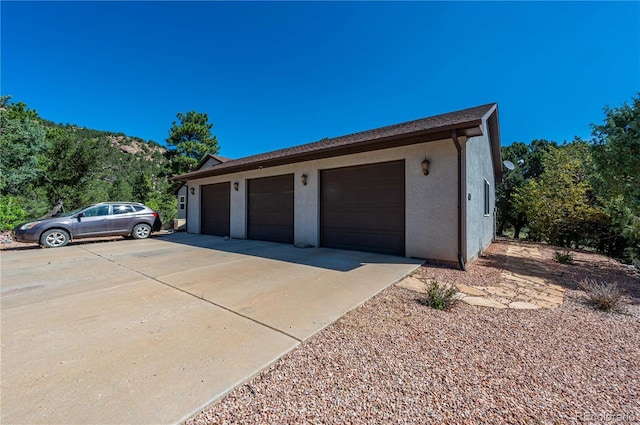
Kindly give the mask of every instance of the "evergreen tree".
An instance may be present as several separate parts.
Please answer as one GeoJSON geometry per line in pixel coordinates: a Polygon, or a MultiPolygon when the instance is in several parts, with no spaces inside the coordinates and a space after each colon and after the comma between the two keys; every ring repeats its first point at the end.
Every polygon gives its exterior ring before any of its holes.
{"type": "Polygon", "coordinates": [[[168,157],[171,162],[171,169],[177,174],[189,171],[202,159],[208,154],[217,154],[219,150],[217,137],[211,131],[213,124],[209,123],[209,119],[207,113],[198,113],[194,111],[190,111],[185,114],[181,113],[177,114],[178,122],[174,121],[169,132],[169,137],[166,141],[168,145],[176,148],[168,153],[168,157]]]}

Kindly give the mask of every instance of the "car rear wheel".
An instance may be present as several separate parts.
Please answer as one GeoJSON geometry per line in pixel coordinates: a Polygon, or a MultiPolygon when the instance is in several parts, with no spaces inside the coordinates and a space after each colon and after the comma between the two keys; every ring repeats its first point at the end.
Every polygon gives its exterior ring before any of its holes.
{"type": "Polygon", "coordinates": [[[47,231],[42,234],[40,241],[41,246],[48,248],[62,247],[68,244],[70,238],[68,233],[66,231],[58,229],[53,229],[47,231]]]}
{"type": "Polygon", "coordinates": [[[151,228],[148,224],[142,223],[135,226],[134,227],[132,233],[132,237],[135,239],[144,239],[149,237],[151,233],[151,228]]]}

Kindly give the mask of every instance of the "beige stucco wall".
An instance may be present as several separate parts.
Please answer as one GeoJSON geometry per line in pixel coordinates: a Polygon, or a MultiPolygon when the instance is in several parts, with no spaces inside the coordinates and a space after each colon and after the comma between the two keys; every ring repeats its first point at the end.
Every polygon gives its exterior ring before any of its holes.
{"type": "Polygon", "coordinates": [[[456,149],[451,139],[383,150],[349,155],[261,169],[189,181],[187,186],[195,188],[195,194],[188,197],[188,232],[200,233],[200,185],[231,181],[239,183],[239,191],[231,190],[231,211],[230,236],[236,238],[246,238],[247,233],[246,218],[247,195],[246,190],[248,179],[294,173],[295,190],[294,195],[294,243],[318,246],[320,242],[320,191],[319,182],[320,170],[349,166],[405,159],[406,232],[406,256],[446,261],[457,261],[457,205],[456,201],[457,189],[456,149]],[[421,163],[425,157],[431,162],[429,176],[422,175],[421,163]],[[303,185],[300,178],[302,174],[308,175],[307,186],[303,185]]]}
{"type": "Polygon", "coordinates": [[[186,185],[183,185],[179,190],[176,197],[177,201],[177,218],[181,220],[185,220],[187,217],[186,218],[187,210],[187,205],[185,201],[185,209],[180,209],[180,197],[184,195],[186,201],[188,197],[187,193],[187,189],[186,185]]]}
{"type": "Polygon", "coordinates": [[[483,136],[470,138],[465,145],[465,170],[466,192],[466,225],[464,238],[466,242],[465,251],[465,258],[468,263],[474,261],[491,242],[494,238],[495,190],[495,181],[491,155],[491,150],[486,128],[483,128],[483,136]],[[489,184],[489,215],[484,214],[485,179],[489,184]]]}

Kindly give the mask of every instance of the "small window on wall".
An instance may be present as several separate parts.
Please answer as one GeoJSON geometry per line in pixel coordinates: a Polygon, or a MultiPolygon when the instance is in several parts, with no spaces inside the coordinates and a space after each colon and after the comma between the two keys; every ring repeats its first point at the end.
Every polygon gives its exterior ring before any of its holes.
{"type": "Polygon", "coordinates": [[[486,216],[490,215],[490,185],[488,181],[484,179],[484,215],[486,216]]]}
{"type": "Polygon", "coordinates": [[[185,208],[185,196],[180,196],[179,199],[179,208],[180,210],[184,210],[185,208]]]}

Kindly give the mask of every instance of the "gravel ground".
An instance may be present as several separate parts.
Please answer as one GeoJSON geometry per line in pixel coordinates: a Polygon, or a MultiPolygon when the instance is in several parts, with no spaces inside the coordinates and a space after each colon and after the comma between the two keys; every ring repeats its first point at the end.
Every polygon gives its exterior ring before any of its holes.
{"type": "MultiPolygon", "coordinates": [[[[604,257],[574,251],[575,266],[562,266],[552,261],[553,249],[543,246],[544,258],[557,280],[568,288],[564,305],[554,310],[498,310],[459,303],[447,312],[432,310],[417,302],[415,293],[392,286],[307,341],[246,384],[237,388],[210,409],[193,418],[188,424],[237,423],[416,423],[533,423],[640,423],[640,317],[638,313],[640,279],[629,270],[604,257]],[[576,290],[575,281],[584,276],[608,277],[620,281],[632,304],[626,311],[617,313],[599,313],[585,303],[583,292],[576,290]]],[[[507,241],[493,245],[484,257],[471,266],[467,274],[442,267],[424,267],[425,276],[475,284],[490,284],[499,277],[507,241]]]]}

